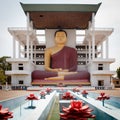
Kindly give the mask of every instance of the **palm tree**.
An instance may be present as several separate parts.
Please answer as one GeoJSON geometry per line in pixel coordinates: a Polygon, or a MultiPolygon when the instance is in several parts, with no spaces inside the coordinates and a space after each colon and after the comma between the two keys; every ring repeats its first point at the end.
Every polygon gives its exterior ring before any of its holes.
{"type": "Polygon", "coordinates": [[[4,56],[0,58],[0,82],[1,84],[5,84],[10,78],[9,76],[5,75],[5,71],[7,70],[11,70],[11,64],[6,61],[7,58],[11,58],[7,56],[4,56]]]}

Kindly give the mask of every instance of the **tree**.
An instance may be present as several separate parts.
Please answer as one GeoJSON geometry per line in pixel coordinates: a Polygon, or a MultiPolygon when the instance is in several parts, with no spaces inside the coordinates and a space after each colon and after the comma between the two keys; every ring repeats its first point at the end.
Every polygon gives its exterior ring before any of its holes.
{"type": "Polygon", "coordinates": [[[4,71],[7,70],[11,70],[11,64],[6,61],[7,58],[11,58],[7,56],[4,56],[0,58],[0,69],[4,71]]]}
{"type": "Polygon", "coordinates": [[[3,70],[0,70],[0,84],[5,84],[6,80],[7,80],[7,76],[5,75],[3,70]]]}
{"type": "Polygon", "coordinates": [[[117,76],[120,80],[120,67],[118,69],[117,67],[116,73],[117,71],[117,76]]]}
{"type": "Polygon", "coordinates": [[[6,80],[7,82],[9,77],[6,75],[5,74],[6,69],[7,70],[11,70],[11,64],[6,61],[7,58],[11,58],[7,56],[4,56],[0,58],[0,82],[1,84],[5,84],[6,80]]]}

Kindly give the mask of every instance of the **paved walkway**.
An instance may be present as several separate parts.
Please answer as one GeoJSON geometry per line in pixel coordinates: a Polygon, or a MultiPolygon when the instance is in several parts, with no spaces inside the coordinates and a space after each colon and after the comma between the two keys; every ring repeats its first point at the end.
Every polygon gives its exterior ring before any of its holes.
{"type": "MultiPolygon", "coordinates": [[[[4,90],[0,90],[0,101],[1,101],[13,98],[22,96],[27,95],[30,93],[31,93],[31,91],[17,90],[10,90],[8,91],[4,90]]],[[[32,92],[33,92],[33,91],[32,90],[32,92]]]]}
{"type": "MultiPolygon", "coordinates": [[[[37,92],[35,91],[18,90],[10,90],[8,91],[4,90],[0,90],[0,101],[6,100],[9,99],[16,97],[23,96],[28,94],[32,92],[37,92]]],[[[109,95],[112,96],[120,97],[120,88],[117,88],[113,90],[93,90],[93,89],[89,91],[92,92],[99,93],[104,92],[109,95]]],[[[54,87],[57,89],[64,89],[67,87],[63,88],[65,87],[54,87]]],[[[81,87],[77,87],[81,90],[84,88],[81,87]]]]}
{"type": "Polygon", "coordinates": [[[99,93],[104,92],[109,95],[111,96],[120,97],[120,88],[116,88],[112,90],[95,90],[90,92],[92,92],[99,93]]]}

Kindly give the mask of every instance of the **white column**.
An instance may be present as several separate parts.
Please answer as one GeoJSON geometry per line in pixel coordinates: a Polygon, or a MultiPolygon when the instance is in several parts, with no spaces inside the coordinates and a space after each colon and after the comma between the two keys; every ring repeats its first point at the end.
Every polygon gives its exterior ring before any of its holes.
{"type": "Polygon", "coordinates": [[[16,58],[16,41],[14,36],[13,39],[13,58],[16,58]]]}
{"type": "Polygon", "coordinates": [[[91,27],[92,24],[90,20],[88,24],[90,24],[87,26],[89,26],[88,28],[90,31],[91,27]]]}
{"type": "Polygon", "coordinates": [[[86,63],[86,65],[88,60],[87,55],[87,45],[85,45],[85,49],[86,55],[85,53],[86,57],[86,61],[85,59],[86,63]]]}
{"type": "Polygon", "coordinates": [[[30,28],[33,29],[33,22],[31,20],[30,24],[30,28]]]}
{"type": "Polygon", "coordinates": [[[95,43],[94,32],[92,34],[92,59],[96,58],[95,57],[95,43]]]}
{"type": "Polygon", "coordinates": [[[31,60],[33,60],[33,42],[31,40],[31,60]]]}
{"type": "Polygon", "coordinates": [[[95,26],[95,22],[94,13],[92,13],[92,59],[96,58],[95,57],[95,30],[94,32],[95,26]]]}
{"type": "Polygon", "coordinates": [[[106,43],[106,58],[110,57],[109,56],[109,48],[108,50],[109,46],[108,43],[109,45],[108,41],[108,38],[107,36],[106,43]]]}
{"type": "Polygon", "coordinates": [[[26,40],[27,52],[27,57],[29,60],[29,13],[27,11],[27,29],[26,40]]]}
{"type": "Polygon", "coordinates": [[[34,45],[34,51],[35,49],[34,54],[34,59],[36,65],[36,54],[37,50],[36,49],[36,45],[34,45]]]}
{"type": "Polygon", "coordinates": [[[103,43],[101,43],[101,58],[103,58],[103,43]]]}
{"type": "Polygon", "coordinates": [[[89,63],[91,60],[91,41],[89,39],[89,63]]]}
{"type": "Polygon", "coordinates": [[[21,55],[20,43],[19,41],[18,46],[18,58],[21,58],[20,53],[21,55]]]}

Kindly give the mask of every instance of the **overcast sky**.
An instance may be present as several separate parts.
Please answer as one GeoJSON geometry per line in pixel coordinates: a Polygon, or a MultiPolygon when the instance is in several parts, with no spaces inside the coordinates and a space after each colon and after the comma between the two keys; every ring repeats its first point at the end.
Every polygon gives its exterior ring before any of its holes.
{"type": "Polygon", "coordinates": [[[116,60],[116,62],[112,64],[111,65],[111,70],[116,70],[119,66],[120,68],[120,17],[119,13],[120,9],[120,0],[50,0],[52,1],[48,0],[1,0],[0,5],[0,57],[5,56],[12,56],[12,37],[9,33],[8,31],[8,27],[26,27],[26,17],[24,13],[20,4],[20,2],[25,3],[44,3],[48,4],[49,3],[53,3],[72,4],[97,4],[101,2],[103,2],[102,3],[95,17],[95,25],[98,29],[98,27],[103,28],[112,28],[115,30],[109,38],[109,57],[111,58],[115,58],[116,60]]]}

